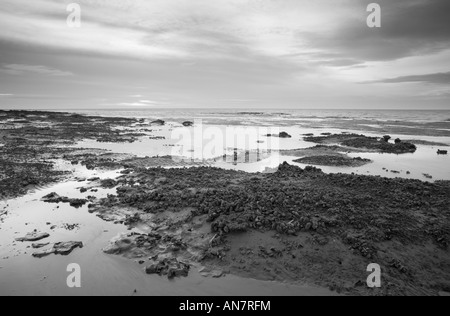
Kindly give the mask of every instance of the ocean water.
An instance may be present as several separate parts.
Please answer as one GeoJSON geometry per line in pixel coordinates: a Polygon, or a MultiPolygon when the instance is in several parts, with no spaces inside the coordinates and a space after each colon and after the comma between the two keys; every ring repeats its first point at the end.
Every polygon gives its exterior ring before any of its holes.
{"type": "Polygon", "coordinates": [[[298,121],[312,121],[355,120],[364,120],[386,122],[404,122],[421,123],[444,122],[450,122],[450,110],[346,110],[342,109],[338,110],[297,110],[289,109],[285,110],[277,109],[268,110],[216,109],[151,109],[121,108],[119,109],[110,109],[68,110],[71,112],[93,115],[147,118],[155,118],[178,120],[197,118],[202,119],[207,123],[212,123],[217,121],[228,122],[240,122],[246,125],[255,122],[273,123],[280,121],[288,122],[294,124],[298,121]]]}
{"type": "Polygon", "coordinates": [[[374,162],[360,168],[340,167],[321,167],[325,172],[336,173],[353,173],[393,178],[398,177],[424,180],[422,181],[450,180],[450,156],[437,155],[437,149],[450,150],[450,111],[421,111],[333,110],[257,110],[245,111],[241,110],[169,109],[150,109],[140,110],[121,109],[117,110],[82,110],[73,112],[90,115],[129,117],[144,119],[144,124],[129,127],[148,135],[133,143],[99,143],[94,140],[89,140],[78,143],[76,147],[97,148],[149,157],[170,155],[204,162],[217,167],[254,172],[264,172],[275,168],[284,161],[303,167],[306,166],[293,162],[297,157],[281,156],[277,150],[301,149],[317,145],[303,140],[304,134],[313,134],[317,136],[323,133],[355,133],[378,137],[388,134],[394,139],[427,141],[440,144],[419,144],[416,153],[402,155],[371,153],[351,154],[352,157],[370,158],[374,162]],[[246,151],[263,153],[258,159],[236,163],[220,159],[225,154],[231,157],[236,150],[240,155],[246,151]],[[157,118],[166,121],[166,126],[151,126],[151,132],[147,132],[149,123],[157,118]],[[267,134],[277,134],[283,131],[289,133],[293,138],[266,137],[267,134]],[[195,123],[193,128],[186,128],[181,125],[185,121],[191,121],[195,123]],[[163,137],[159,141],[150,137],[163,137]]]}

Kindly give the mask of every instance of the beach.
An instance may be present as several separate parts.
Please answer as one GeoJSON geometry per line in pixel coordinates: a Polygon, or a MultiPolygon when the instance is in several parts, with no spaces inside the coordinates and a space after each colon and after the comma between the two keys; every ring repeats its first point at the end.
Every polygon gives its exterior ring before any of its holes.
{"type": "Polygon", "coordinates": [[[248,112],[226,110],[73,111],[69,112],[41,111],[0,111],[0,274],[2,295],[26,294],[71,295],[101,294],[108,295],[323,295],[443,295],[450,292],[450,256],[448,250],[449,234],[450,172],[448,150],[450,146],[450,111],[325,111],[261,110],[248,112]],[[68,263],[78,263],[83,270],[82,289],[70,289],[66,285],[68,263]],[[382,288],[366,287],[367,268],[372,262],[382,266],[382,288]]]}

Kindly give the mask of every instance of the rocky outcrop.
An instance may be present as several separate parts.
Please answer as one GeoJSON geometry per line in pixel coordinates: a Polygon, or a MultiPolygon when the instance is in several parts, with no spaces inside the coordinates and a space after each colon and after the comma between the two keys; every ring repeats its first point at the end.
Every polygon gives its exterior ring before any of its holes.
{"type": "Polygon", "coordinates": [[[369,262],[376,262],[385,267],[385,277],[402,287],[380,289],[382,294],[417,293],[431,293],[442,288],[436,286],[436,278],[449,279],[445,266],[448,261],[448,244],[450,240],[448,206],[450,202],[450,182],[429,183],[416,180],[386,178],[347,174],[327,174],[314,167],[301,168],[283,163],[274,174],[254,174],[208,167],[173,169],[155,168],[151,169],[137,168],[130,169],[117,179],[117,194],[93,202],[92,211],[106,218],[110,215],[118,218],[130,228],[147,227],[150,233],[130,232],[113,240],[104,252],[140,261],[148,273],[174,277],[188,275],[188,265],[208,266],[210,271],[221,270],[253,278],[296,280],[305,278],[323,285],[344,288],[348,293],[369,294],[367,288],[343,285],[356,278],[352,284],[357,284],[359,272],[355,272],[354,265],[366,267],[369,262]],[[436,270],[426,271],[422,268],[430,260],[423,253],[433,253],[436,270]],[[411,273],[406,280],[403,270],[411,273]]]}
{"type": "Polygon", "coordinates": [[[42,201],[48,203],[57,203],[55,204],[62,203],[67,203],[71,206],[75,208],[79,208],[85,205],[88,201],[89,200],[83,199],[79,199],[75,198],[73,199],[66,197],[62,197],[57,194],[57,193],[54,192],[47,195],[42,198],[42,201]]]}
{"type": "Polygon", "coordinates": [[[166,258],[155,262],[147,266],[145,270],[147,274],[157,274],[161,276],[166,276],[170,279],[177,277],[187,277],[190,269],[190,265],[179,261],[175,258],[166,258]]]}
{"type": "Polygon", "coordinates": [[[286,132],[281,132],[278,134],[269,134],[265,136],[270,137],[288,138],[292,138],[293,137],[286,132]]]}
{"type": "Polygon", "coordinates": [[[81,242],[58,242],[60,243],[55,243],[51,248],[39,251],[32,254],[33,257],[38,258],[42,258],[51,255],[51,254],[60,255],[66,256],[73,252],[76,248],[83,248],[83,243],[81,242]]]}
{"type": "Polygon", "coordinates": [[[24,237],[16,238],[16,241],[23,242],[27,242],[38,241],[49,237],[50,235],[47,233],[41,233],[36,230],[34,230],[34,231],[27,234],[24,237]]]}
{"type": "Polygon", "coordinates": [[[190,127],[194,125],[194,123],[190,121],[186,121],[182,123],[184,127],[190,127]]]}
{"type": "Polygon", "coordinates": [[[157,119],[159,120],[152,121],[150,124],[152,125],[159,126],[163,126],[165,125],[165,121],[163,120],[157,119]]]}
{"type": "Polygon", "coordinates": [[[314,165],[323,166],[351,167],[357,167],[365,165],[372,162],[370,159],[364,159],[360,157],[353,158],[343,155],[319,155],[317,156],[313,156],[301,158],[293,161],[298,163],[314,165]]]}
{"type": "Polygon", "coordinates": [[[385,153],[401,154],[408,153],[414,153],[418,148],[412,143],[403,142],[389,143],[390,136],[385,136],[381,139],[374,137],[369,137],[364,135],[352,134],[334,134],[329,136],[311,137],[305,137],[304,140],[306,141],[324,144],[334,144],[338,143],[339,145],[347,147],[350,149],[358,149],[361,151],[373,151],[385,153]]]}

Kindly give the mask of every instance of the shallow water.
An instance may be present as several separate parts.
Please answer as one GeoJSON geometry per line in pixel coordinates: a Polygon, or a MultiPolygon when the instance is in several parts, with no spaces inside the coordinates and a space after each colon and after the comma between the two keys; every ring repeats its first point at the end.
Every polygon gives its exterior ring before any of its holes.
{"type": "MultiPolygon", "coordinates": [[[[236,131],[235,127],[206,125],[201,128],[183,128],[178,124],[174,123],[163,127],[159,127],[149,135],[166,137],[164,140],[154,140],[144,137],[133,143],[100,143],[93,140],[86,140],[78,143],[73,147],[98,148],[116,152],[132,154],[142,157],[167,156],[165,155],[191,157],[198,160],[204,160],[211,165],[226,169],[230,169],[251,172],[263,172],[268,168],[275,168],[285,161],[303,167],[307,166],[292,161],[302,157],[294,157],[282,156],[275,151],[313,147],[315,143],[303,141],[303,135],[311,133],[318,136],[322,133],[342,133],[342,130],[333,128],[319,129],[292,127],[277,128],[273,127],[267,128],[252,126],[236,131]],[[235,147],[241,152],[247,150],[254,151],[259,150],[263,151],[272,150],[270,157],[266,157],[260,161],[254,161],[250,163],[227,163],[222,161],[221,156],[225,153],[232,156],[235,147]],[[268,137],[265,135],[273,133],[277,134],[282,131],[287,132],[292,138],[268,137]],[[219,137],[211,138],[209,133],[213,128],[219,137]],[[187,133],[185,137],[180,137],[182,133],[187,133]],[[264,142],[258,144],[258,140],[264,142]]],[[[450,155],[437,155],[437,149],[444,149],[449,150],[450,146],[417,145],[417,152],[410,154],[352,153],[350,157],[359,157],[371,159],[373,163],[358,168],[318,166],[326,172],[335,173],[353,173],[367,175],[377,175],[392,178],[398,177],[428,181],[441,180],[450,180],[450,155]],[[427,179],[423,174],[430,174],[434,179],[427,179]],[[391,170],[400,171],[392,174],[391,170]],[[389,169],[387,173],[383,168],[389,169]]],[[[399,135],[391,134],[392,138],[413,139],[450,144],[450,137],[399,135]]],[[[361,131],[347,130],[344,132],[361,134],[361,131]]],[[[380,137],[380,134],[363,133],[368,136],[380,137]]]]}

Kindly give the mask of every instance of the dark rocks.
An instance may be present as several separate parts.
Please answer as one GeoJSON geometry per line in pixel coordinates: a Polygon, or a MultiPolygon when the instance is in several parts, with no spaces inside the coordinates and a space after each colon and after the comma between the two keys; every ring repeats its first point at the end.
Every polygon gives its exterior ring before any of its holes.
{"type": "Polygon", "coordinates": [[[184,127],[190,127],[194,125],[194,123],[190,121],[186,121],[182,123],[184,127]]]}
{"type": "Polygon", "coordinates": [[[159,126],[163,126],[165,125],[165,121],[159,119],[154,121],[153,121],[149,124],[159,126]]]}
{"type": "Polygon", "coordinates": [[[54,192],[47,195],[42,198],[42,201],[48,203],[59,203],[63,201],[63,198],[58,195],[58,194],[54,192]]]}
{"type": "Polygon", "coordinates": [[[89,200],[83,199],[70,199],[69,202],[70,206],[77,208],[79,208],[85,205],[88,201],[89,200]]]}
{"type": "Polygon", "coordinates": [[[25,235],[24,237],[16,238],[16,241],[23,242],[38,241],[49,237],[50,235],[47,233],[40,233],[36,230],[34,230],[34,231],[25,235]]]}
{"type": "Polygon", "coordinates": [[[147,274],[157,274],[161,276],[166,276],[171,279],[178,277],[187,277],[190,269],[190,265],[179,261],[175,258],[168,258],[155,262],[148,266],[147,266],[145,270],[147,274]]]}
{"type": "Polygon", "coordinates": [[[304,139],[305,141],[328,144],[333,144],[337,143],[343,146],[348,147],[355,150],[357,149],[361,151],[375,151],[385,153],[403,154],[404,153],[413,153],[418,149],[414,144],[405,142],[399,142],[395,144],[389,142],[390,136],[386,135],[381,139],[374,137],[368,137],[364,135],[350,134],[335,134],[330,136],[310,137],[305,137],[304,139]]]}
{"type": "Polygon", "coordinates": [[[395,144],[400,144],[402,142],[400,138],[396,138],[398,139],[395,139],[395,144]]]}
{"type": "Polygon", "coordinates": [[[321,155],[317,156],[313,156],[301,158],[293,161],[298,163],[315,165],[322,166],[338,166],[355,167],[364,165],[373,162],[369,159],[364,159],[360,157],[355,158],[351,158],[347,156],[341,155],[321,155]]]}
{"type": "Polygon", "coordinates": [[[42,201],[48,203],[69,203],[71,207],[79,208],[85,205],[88,201],[89,200],[83,199],[71,199],[67,197],[62,197],[57,194],[54,192],[47,195],[42,198],[42,201]]]}
{"type": "Polygon", "coordinates": [[[33,253],[32,256],[36,258],[42,258],[51,255],[51,254],[67,256],[68,255],[74,250],[77,248],[83,248],[83,243],[81,242],[58,242],[60,243],[56,243],[49,249],[43,250],[33,253]]]}
{"type": "Polygon", "coordinates": [[[439,155],[447,155],[448,153],[448,151],[446,150],[438,150],[437,153],[439,155]]]}
{"type": "Polygon", "coordinates": [[[281,132],[277,135],[278,134],[268,134],[265,136],[270,137],[288,138],[292,138],[293,137],[286,132],[281,132]]]}
{"type": "Polygon", "coordinates": [[[285,132],[280,132],[279,137],[282,138],[292,138],[292,136],[285,132]]]}
{"type": "MultiPolygon", "coordinates": [[[[118,254],[135,259],[150,258],[146,273],[173,276],[187,275],[187,268],[181,263],[185,260],[201,260],[202,264],[234,269],[232,256],[238,255],[233,247],[241,240],[252,244],[253,253],[242,255],[241,259],[245,261],[251,275],[277,276],[258,269],[257,260],[264,260],[264,264],[287,270],[287,274],[297,276],[316,264],[330,271],[337,268],[332,264],[339,261],[339,272],[346,278],[355,273],[350,261],[366,266],[368,262],[376,262],[400,275],[402,268],[390,269],[388,258],[398,257],[409,264],[408,271],[414,270],[410,263],[421,259],[422,246],[444,249],[450,239],[448,232],[449,182],[434,183],[405,179],[392,179],[369,176],[342,174],[327,174],[314,167],[302,168],[283,163],[274,174],[255,174],[205,167],[184,169],[140,168],[121,176],[117,194],[93,203],[105,213],[116,214],[117,210],[126,210],[128,216],[121,217],[131,229],[138,223],[156,225],[153,236],[148,234],[129,236],[115,241],[110,253],[118,254]],[[413,250],[395,256],[397,250],[383,244],[390,240],[400,247],[413,250]],[[288,249],[283,240],[300,242],[305,246],[300,250],[288,249]],[[332,248],[339,254],[339,260],[328,259],[333,253],[332,248]],[[278,236],[275,241],[269,238],[276,232],[278,236]],[[170,216],[162,221],[160,216],[170,216]],[[195,254],[189,253],[193,249],[197,250],[195,254]]],[[[440,266],[447,260],[445,252],[439,250],[435,259],[440,266]]],[[[440,273],[446,274],[443,268],[440,273]]]]}
{"type": "Polygon", "coordinates": [[[56,243],[53,247],[54,251],[55,254],[64,255],[69,255],[74,249],[79,248],[83,248],[83,243],[81,242],[58,242],[60,243],[56,243]]]}
{"type": "Polygon", "coordinates": [[[115,180],[111,179],[104,179],[106,180],[101,180],[101,184],[100,184],[102,188],[106,188],[109,189],[113,188],[118,185],[117,184],[115,180]]]}
{"type": "Polygon", "coordinates": [[[33,249],[39,249],[47,246],[51,243],[33,243],[32,246],[33,249]]]}

